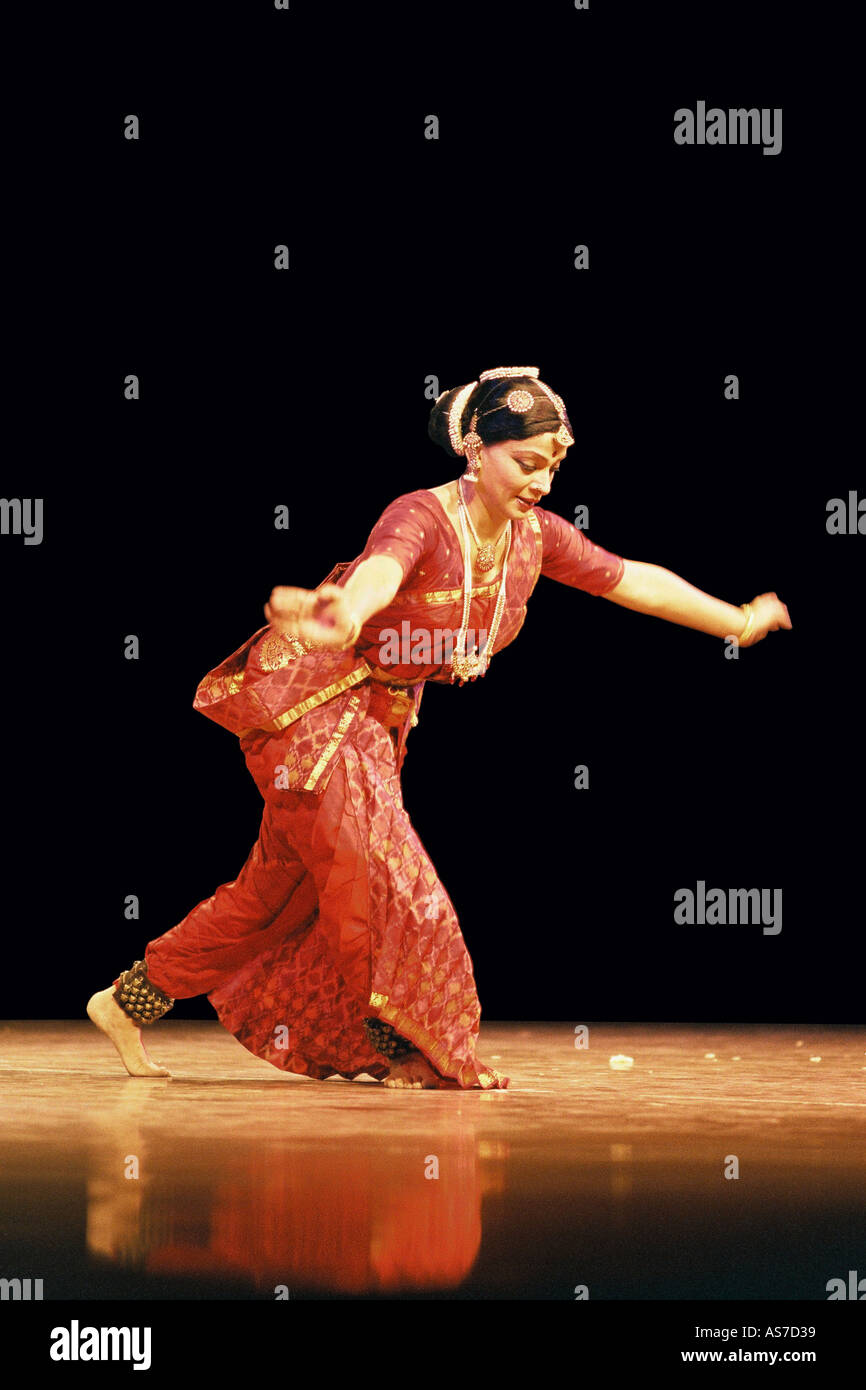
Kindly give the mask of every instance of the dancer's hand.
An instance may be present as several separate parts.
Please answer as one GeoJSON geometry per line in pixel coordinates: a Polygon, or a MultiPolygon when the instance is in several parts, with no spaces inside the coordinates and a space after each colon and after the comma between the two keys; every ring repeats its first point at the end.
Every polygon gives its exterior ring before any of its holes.
{"type": "Polygon", "coordinates": [[[754,624],[751,634],[741,645],[748,647],[760,641],[771,631],[782,629],[792,630],[792,625],[786,605],[782,603],[774,592],[759,595],[750,602],[754,613],[754,624]]]}
{"type": "Polygon", "coordinates": [[[357,636],[356,618],[344,588],[334,584],[326,584],[315,590],[279,585],[273,590],[264,610],[267,621],[278,631],[290,633],[317,648],[328,650],[342,650],[352,636],[357,636]]]}

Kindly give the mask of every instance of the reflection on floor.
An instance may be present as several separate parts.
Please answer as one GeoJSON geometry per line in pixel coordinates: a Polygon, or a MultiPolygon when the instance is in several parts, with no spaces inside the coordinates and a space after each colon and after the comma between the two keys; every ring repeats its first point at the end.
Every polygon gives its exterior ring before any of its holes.
{"type": "Polygon", "coordinates": [[[721,1298],[827,1300],[827,1282],[862,1266],[866,1236],[866,1031],[851,1028],[590,1024],[587,1048],[571,1024],[484,1024],[479,1054],[512,1079],[507,1092],[392,1092],[370,1080],[317,1082],[284,1074],[251,1056],[217,1024],[163,1021],[147,1035],[151,1053],[175,1072],[172,1081],[127,1078],[107,1041],[87,1022],[0,1025],[0,1279],[43,1279],[44,1299],[107,1298],[443,1297],[540,1299],[721,1298]],[[610,1067],[615,1053],[634,1058],[624,1071],[610,1067]]]}

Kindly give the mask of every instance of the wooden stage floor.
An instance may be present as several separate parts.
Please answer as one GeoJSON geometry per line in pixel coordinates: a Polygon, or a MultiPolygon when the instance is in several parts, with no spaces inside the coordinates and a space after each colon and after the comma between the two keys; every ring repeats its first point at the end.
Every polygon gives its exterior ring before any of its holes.
{"type": "Polygon", "coordinates": [[[572,1300],[579,1285],[594,1299],[827,1299],[827,1282],[866,1266],[866,1030],[858,1028],[590,1024],[588,1049],[575,1049],[573,1024],[483,1024],[479,1053],[512,1080],[507,1092],[392,1092],[370,1080],[317,1082],[284,1074],[250,1054],[217,1024],[165,1020],[148,1033],[149,1050],[175,1072],[172,1081],[127,1078],[108,1041],[87,1021],[0,1024],[0,1277],[43,1278],[44,1299],[261,1298],[398,1297],[572,1300]],[[633,1057],[630,1070],[610,1069],[614,1053],[633,1057]]]}

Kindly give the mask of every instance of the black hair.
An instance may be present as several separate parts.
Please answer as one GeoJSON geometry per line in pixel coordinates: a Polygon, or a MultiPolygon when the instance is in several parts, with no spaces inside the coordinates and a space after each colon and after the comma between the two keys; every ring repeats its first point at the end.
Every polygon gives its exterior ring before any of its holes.
{"type": "MultiPolygon", "coordinates": [[[[492,444],[514,439],[523,439],[558,429],[564,422],[574,435],[563,404],[564,421],[559,415],[554,403],[539,386],[537,377],[507,377],[480,382],[469,397],[461,413],[460,426],[462,438],[469,432],[473,414],[478,413],[476,432],[484,444],[492,444]],[[523,413],[508,408],[507,397],[514,391],[526,392],[533,398],[531,408],[523,413]]],[[[464,457],[454,452],[448,429],[448,415],[461,387],[457,387],[442,394],[431,410],[428,425],[428,436],[452,457],[464,457]]]]}

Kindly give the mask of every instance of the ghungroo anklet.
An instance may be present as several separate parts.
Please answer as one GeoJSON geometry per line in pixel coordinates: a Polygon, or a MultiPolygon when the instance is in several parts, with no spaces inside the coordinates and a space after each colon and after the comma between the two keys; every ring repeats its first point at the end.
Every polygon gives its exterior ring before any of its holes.
{"type": "Polygon", "coordinates": [[[121,1009],[135,1022],[140,1025],[148,1025],[156,1021],[171,1009],[175,1001],[150,981],[147,974],[147,961],[136,961],[131,968],[120,976],[113,997],[121,1009]]]}
{"type": "Polygon", "coordinates": [[[392,1060],[396,1060],[417,1050],[413,1044],[403,1037],[389,1024],[379,1019],[368,1018],[363,1020],[363,1026],[368,1039],[376,1051],[392,1060]]]}

